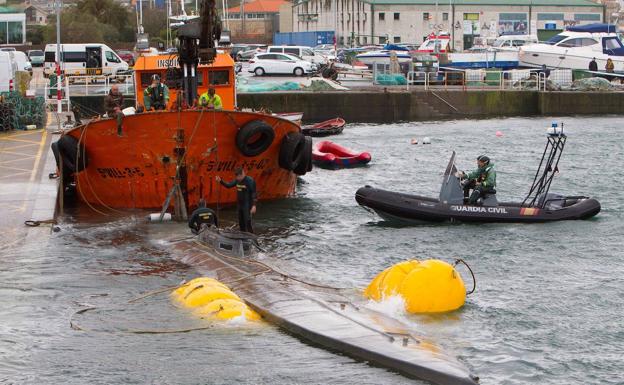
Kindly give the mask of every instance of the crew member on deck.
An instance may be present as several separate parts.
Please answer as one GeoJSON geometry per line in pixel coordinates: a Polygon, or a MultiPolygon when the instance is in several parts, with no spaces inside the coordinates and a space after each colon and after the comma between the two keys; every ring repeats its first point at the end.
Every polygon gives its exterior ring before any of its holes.
{"type": "Polygon", "coordinates": [[[467,174],[463,171],[459,173],[460,177],[465,178],[464,189],[464,197],[469,199],[469,204],[474,204],[482,197],[489,193],[496,193],[496,173],[493,162],[491,164],[489,157],[482,155],[477,158],[478,169],[472,171],[467,174]],[[470,189],[473,189],[472,194],[470,194],[470,189]]]}
{"type": "Polygon", "coordinates": [[[144,100],[145,110],[149,112],[152,108],[155,110],[165,110],[167,106],[169,99],[169,90],[166,84],[162,83],[159,75],[154,74],[151,79],[152,83],[147,87],[145,89],[143,94],[144,100]]]}
{"type": "Polygon", "coordinates": [[[216,94],[214,88],[210,87],[207,92],[202,94],[199,99],[199,106],[203,108],[207,108],[211,109],[220,110],[222,109],[222,101],[219,95],[216,94]]]}
{"type": "Polygon", "coordinates": [[[257,195],[256,190],[256,184],[253,178],[246,176],[243,168],[238,166],[235,170],[235,179],[230,182],[224,182],[220,176],[216,176],[215,180],[228,189],[236,186],[237,192],[238,215],[239,223],[239,227],[241,231],[246,232],[253,233],[252,222],[252,217],[256,212],[257,195]]]}

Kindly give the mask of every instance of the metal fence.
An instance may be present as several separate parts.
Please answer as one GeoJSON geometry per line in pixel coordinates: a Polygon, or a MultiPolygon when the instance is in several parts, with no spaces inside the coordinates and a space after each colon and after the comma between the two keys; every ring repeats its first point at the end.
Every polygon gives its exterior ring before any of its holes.
{"type": "Polygon", "coordinates": [[[441,72],[410,71],[406,74],[407,90],[416,87],[421,87],[426,90],[433,89],[478,90],[533,90],[544,91],[549,90],[549,83],[555,86],[568,87],[573,84],[573,75],[572,70],[563,69],[544,72],[538,69],[520,69],[504,71],[496,71],[481,69],[475,70],[448,70],[441,72]]]}

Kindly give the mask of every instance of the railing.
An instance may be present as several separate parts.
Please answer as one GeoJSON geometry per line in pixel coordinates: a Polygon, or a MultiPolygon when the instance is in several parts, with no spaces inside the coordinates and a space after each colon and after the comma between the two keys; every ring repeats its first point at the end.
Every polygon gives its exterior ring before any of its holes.
{"type": "Polygon", "coordinates": [[[74,76],[68,77],[70,83],[74,89],[74,93],[81,92],[85,95],[103,95],[108,93],[112,84],[117,84],[121,93],[126,94],[134,94],[134,74],[129,74],[127,75],[118,75],[114,76],[102,75],[93,76],[87,75],[74,76]]]}
{"type": "Polygon", "coordinates": [[[573,80],[572,71],[565,69],[545,71],[538,69],[519,69],[503,71],[480,69],[470,70],[449,70],[437,72],[414,71],[408,72],[406,76],[407,84],[406,89],[409,90],[414,87],[422,87],[426,90],[432,89],[491,90],[531,90],[546,91],[551,89],[549,84],[564,87],[571,87],[573,80]]]}

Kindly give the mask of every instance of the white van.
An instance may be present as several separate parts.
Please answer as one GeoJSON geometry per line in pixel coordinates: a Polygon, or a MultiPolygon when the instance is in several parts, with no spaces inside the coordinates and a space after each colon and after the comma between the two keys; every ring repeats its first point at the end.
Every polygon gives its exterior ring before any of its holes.
{"type": "Polygon", "coordinates": [[[18,71],[22,71],[27,72],[32,76],[32,65],[27,56],[24,52],[18,51],[11,51],[9,53],[13,62],[14,62],[18,71]]]}
{"type": "Polygon", "coordinates": [[[11,59],[9,52],[4,51],[0,51],[0,92],[6,92],[14,90],[15,84],[14,86],[15,77],[16,65],[11,59]]]}
{"type": "MultiPolygon", "coordinates": [[[[96,44],[61,44],[61,72],[69,76],[74,75],[110,75],[115,76],[119,73],[128,70],[129,65],[118,56],[111,48],[104,44],[94,43],[96,44]]],[[[44,76],[48,76],[56,71],[56,44],[48,44],[45,48],[44,55],[45,59],[44,64],[44,76]]]]}
{"type": "Polygon", "coordinates": [[[268,53],[284,53],[288,54],[295,55],[307,61],[314,63],[318,65],[325,64],[328,62],[327,58],[317,53],[315,53],[311,47],[303,46],[269,46],[267,50],[268,53]]]}

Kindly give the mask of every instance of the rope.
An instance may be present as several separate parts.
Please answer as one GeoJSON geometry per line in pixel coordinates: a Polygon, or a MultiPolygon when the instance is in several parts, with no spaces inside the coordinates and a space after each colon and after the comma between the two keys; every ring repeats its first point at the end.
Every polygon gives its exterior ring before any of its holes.
{"type": "Polygon", "coordinates": [[[52,219],[48,219],[50,220],[40,220],[42,221],[36,220],[28,220],[24,222],[25,225],[31,227],[37,227],[41,225],[42,224],[57,224],[56,220],[52,219]]]}
{"type": "Polygon", "coordinates": [[[459,258],[457,259],[456,259],[454,265],[453,263],[453,267],[455,267],[460,263],[464,264],[468,269],[472,277],[473,283],[473,289],[466,293],[468,295],[473,294],[476,289],[476,285],[477,285],[475,276],[472,269],[471,268],[463,259],[459,258]]]}
{"type": "Polygon", "coordinates": [[[152,291],[151,291],[140,296],[132,299],[127,302],[129,303],[134,303],[149,297],[165,292],[178,289],[186,286],[190,283],[183,283],[182,285],[172,286],[152,291]]]}
{"type": "MultiPolygon", "coordinates": [[[[80,159],[80,145],[89,125],[92,122],[88,122],[81,131],[81,133],[78,140],[76,160],[76,166],[80,159]]],[[[86,199],[84,199],[88,206],[94,211],[102,215],[107,216],[109,215],[102,211],[97,209],[86,199]]],[[[82,189],[80,185],[80,178],[77,176],[75,177],[77,190],[84,196],[82,189]]],[[[83,171],[86,167],[86,159],[83,158],[83,171]]],[[[92,188],[91,189],[95,196],[96,195],[92,188]]],[[[86,150],[86,144],[85,147],[86,150]]]]}

